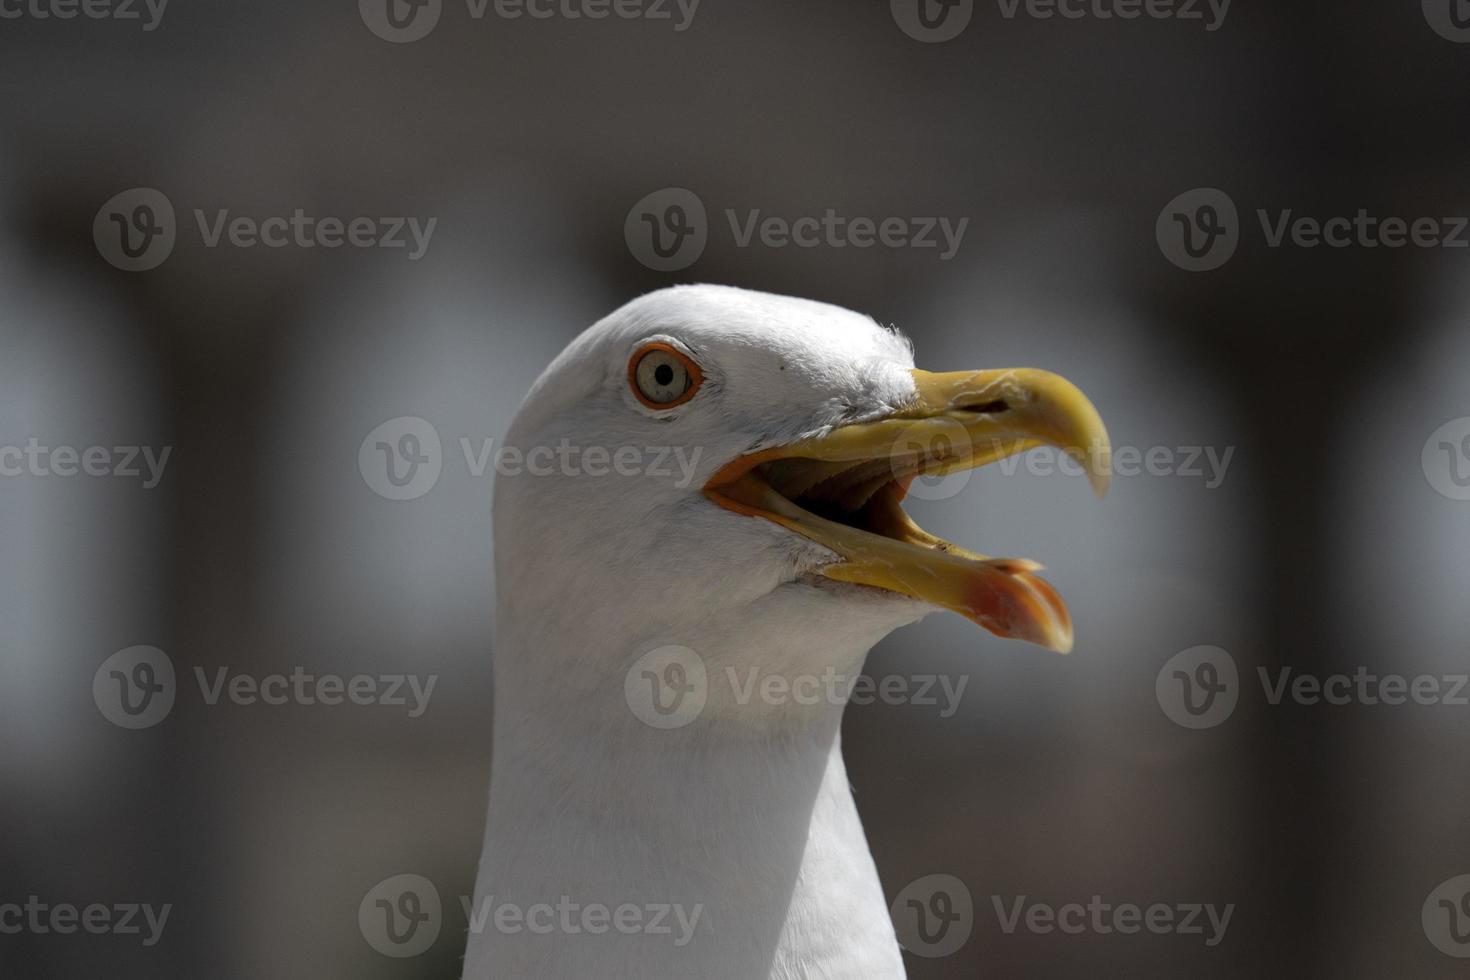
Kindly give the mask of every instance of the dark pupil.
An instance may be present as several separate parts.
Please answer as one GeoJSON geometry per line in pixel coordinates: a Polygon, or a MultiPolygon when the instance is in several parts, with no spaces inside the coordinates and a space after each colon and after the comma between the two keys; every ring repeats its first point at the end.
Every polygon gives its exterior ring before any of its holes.
{"type": "Polygon", "coordinates": [[[674,372],[671,366],[667,364],[659,364],[654,371],[654,380],[661,386],[667,386],[671,384],[674,378],[674,372]]]}

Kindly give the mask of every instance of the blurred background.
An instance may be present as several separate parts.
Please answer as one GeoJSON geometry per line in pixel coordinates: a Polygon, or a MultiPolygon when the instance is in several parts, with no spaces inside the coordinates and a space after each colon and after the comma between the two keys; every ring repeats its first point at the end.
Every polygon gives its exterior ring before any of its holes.
{"type": "Polygon", "coordinates": [[[632,296],[679,281],[727,283],[839,303],[903,328],[928,369],[1031,364],[1064,373],[1094,398],[1118,446],[1161,455],[1097,504],[1075,477],[992,468],[913,506],[919,523],[950,540],[1046,561],[1077,622],[1078,650],[1065,658],[991,637],[955,616],[936,616],[887,638],[868,660],[870,674],[968,678],[958,712],[912,703],[852,706],[844,726],[849,772],[888,897],[931,874],[957,878],[973,917],[957,950],[905,955],[912,977],[1463,977],[1470,944],[1470,811],[1470,706],[1272,701],[1258,674],[1460,676],[1470,669],[1470,236],[1452,218],[1470,214],[1470,42],[1462,3],[1181,5],[1126,20],[1127,0],[1097,0],[1067,18],[1035,6],[922,0],[704,0],[694,8],[645,4],[637,17],[508,16],[458,0],[134,4],[94,18],[60,0],[0,2],[0,845],[0,976],[456,978],[479,847],[491,752],[492,470],[477,475],[461,448],[499,441],[531,381],[572,336],[632,296]],[[195,677],[291,675],[436,675],[429,706],[209,703],[195,677]],[[1225,936],[1008,930],[996,912],[1026,902],[1234,906],[1225,936]],[[968,221],[959,248],[743,243],[731,222],[822,215],[968,221]],[[426,877],[444,899],[443,933],[418,956],[382,956],[359,927],[358,906],[379,881],[406,872],[426,877]],[[412,499],[397,499],[358,457],[374,428],[404,416],[426,420],[441,441],[437,480],[412,499]],[[257,224],[296,213],[373,221],[372,245],[210,243],[222,211],[257,224]],[[1322,220],[1359,214],[1437,221],[1436,242],[1389,247],[1358,232],[1340,248],[1269,235],[1283,215],[1322,220]],[[46,906],[171,907],[161,933],[18,926],[31,896],[46,906]],[[1209,717],[1181,713],[1175,656],[1202,646],[1229,692],[1209,717]],[[684,188],[705,211],[689,249],[663,262],[638,229],[674,224],[667,188],[684,188]],[[405,218],[404,247],[377,247],[388,217],[405,218]],[[417,249],[406,218],[433,234],[417,249]]]}

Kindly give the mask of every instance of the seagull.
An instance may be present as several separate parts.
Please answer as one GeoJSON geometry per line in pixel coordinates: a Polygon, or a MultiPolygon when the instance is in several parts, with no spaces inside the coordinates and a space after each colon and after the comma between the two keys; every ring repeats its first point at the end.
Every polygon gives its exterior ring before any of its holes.
{"type": "Polygon", "coordinates": [[[719,980],[904,977],[901,950],[845,772],[839,736],[846,688],[821,679],[858,677],[871,646],[891,631],[937,610],[954,611],[996,634],[1067,653],[1074,639],[1067,608],[1033,561],[974,553],[921,530],[900,507],[912,480],[980,466],[1046,444],[1075,457],[1100,497],[1107,487],[1110,443],[1098,412],[1074,384],[1043,370],[916,371],[911,344],[895,329],[838,306],[724,286],[690,285],[658,290],[624,305],[577,337],[536,380],[507,433],[498,471],[493,504],[496,593],[492,772],[484,842],[469,919],[465,980],[561,978],[719,980]]]}

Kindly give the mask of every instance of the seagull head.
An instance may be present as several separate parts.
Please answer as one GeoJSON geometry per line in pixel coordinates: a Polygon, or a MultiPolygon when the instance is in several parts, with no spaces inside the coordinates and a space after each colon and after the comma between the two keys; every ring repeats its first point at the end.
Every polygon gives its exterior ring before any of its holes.
{"type": "Polygon", "coordinates": [[[1106,490],[1110,447],[1104,425],[1088,399],[1066,379],[1039,369],[917,371],[911,346],[900,333],[860,314],[820,302],[702,284],[660,290],[630,302],[576,338],[536,381],[506,438],[506,448],[520,464],[510,476],[502,465],[495,500],[497,578],[503,617],[524,609],[545,628],[580,624],[599,635],[652,641],[662,636],[691,637],[713,624],[744,630],[758,643],[762,629],[839,630],[856,623],[881,633],[939,609],[960,613],[993,633],[1067,652],[1074,638],[1066,606],[1029,559],[988,557],[928,534],[907,517],[901,504],[913,480],[976,467],[1046,444],[1076,457],[1099,495],[1106,490]]]}

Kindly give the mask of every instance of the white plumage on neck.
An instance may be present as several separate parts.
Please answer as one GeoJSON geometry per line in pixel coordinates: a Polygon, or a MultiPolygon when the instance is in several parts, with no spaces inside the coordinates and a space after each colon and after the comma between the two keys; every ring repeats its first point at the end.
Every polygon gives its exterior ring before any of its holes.
{"type": "MultiPolygon", "coordinates": [[[[475,905],[555,903],[563,896],[580,905],[678,907],[698,924],[687,943],[673,913],[667,935],[503,935],[491,929],[470,938],[465,977],[902,977],[903,971],[883,895],[853,803],[840,752],[840,705],[764,705],[757,692],[752,706],[729,702],[749,692],[749,677],[790,676],[799,658],[821,651],[802,673],[819,676],[826,665],[850,676],[889,623],[857,624],[834,609],[827,622],[784,607],[800,604],[822,609],[821,594],[805,600],[793,591],[757,603],[755,623],[707,622],[699,637],[671,636],[691,648],[696,641],[709,672],[710,701],[695,720],[675,730],[657,730],[641,722],[626,705],[621,676],[590,690],[569,683],[558,698],[522,698],[510,679],[497,690],[495,769],[475,905]],[[588,711],[588,703],[615,703],[613,715],[588,711]],[[792,633],[779,624],[803,620],[810,628],[792,633]]],[[[567,641],[586,653],[620,659],[621,645],[591,628],[570,636],[527,637],[529,657],[550,657],[567,641]]]]}

